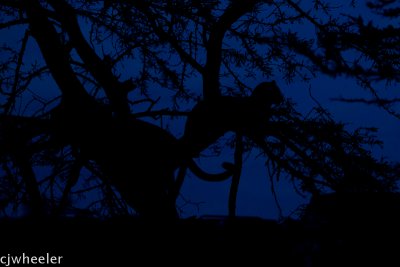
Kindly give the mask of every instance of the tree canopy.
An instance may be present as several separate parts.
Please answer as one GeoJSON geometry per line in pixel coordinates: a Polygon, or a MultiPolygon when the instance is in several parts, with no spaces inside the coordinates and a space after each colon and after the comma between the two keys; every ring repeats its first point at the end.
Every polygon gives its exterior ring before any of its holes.
{"type": "Polygon", "coordinates": [[[188,169],[203,179],[217,181],[232,177],[228,212],[234,216],[237,190],[245,155],[256,149],[264,156],[271,180],[285,177],[293,181],[294,190],[315,195],[327,192],[389,192],[397,190],[398,164],[374,157],[371,147],[381,144],[372,128],[361,128],[351,131],[342,123],[336,121],[317,101],[307,114],[300,113],[291,99],[283,97],[282,101],[273,101],[271,95],[264,97],[255,93],[257,86],[280,87],[273,80],[290,83],[297,79],[307,83],[320,75],[352,78],[372,96],[339,100],[377,105],[394,116],[400,117],[395,108],[398,98],[383,98],[380,93],[387,85],[396,86],[400,79],[399,51],[399,29],[395,24],[400,14],[395,1],[369,1],[362,3],[341,1],[241,0],[221,1],[215,0],[203,1],[193,0],[171,1],[0,0],[1,61],[0,66],[0,209],[5,217],[25,209],[35,215],[86,212],[98,216],[137,213],[146,216],[176,217],[175,204],[188,169]],[[205,148],[217,153],[224,147],[233,147],[232,162],[222,163],[223,174],[210,174],[196,166],[192,158],[203,157],[205,148]],[[188,121],[197,111],[200,115],[195,122],[197,136],[188,141],[188,121]],[[376,24],[369,15],[382,19],[376,24]]]}

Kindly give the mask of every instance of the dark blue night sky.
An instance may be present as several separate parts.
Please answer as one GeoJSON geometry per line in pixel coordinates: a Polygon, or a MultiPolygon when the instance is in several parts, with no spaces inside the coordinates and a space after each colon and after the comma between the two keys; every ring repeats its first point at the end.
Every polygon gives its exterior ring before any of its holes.
{"type": "MultiPolygon", "coordinates": [[[[345,122],[349,130],[358,127],[375,127],[379,129],[377,135],[384,143],[383,149],[374,148],[374,155],[378,157],[384,157],[392,161],[400,161],[399,153],[400,145],[397,139],[400,133],[400,124],[398,120],[381,109],[376,107],[359,104],[344,103],[331,100],[338,97],[349,98],[370,98],[370,94],[358,86],[353,79],[344,77],[330,77],[319,74],[309,83],[301,82],[297,77],[290,83],[283,79],[282,74],[276,72],[274,77],[263,77],[259,76],[248,83],[250,87],[255,85],[259,82],[269,80],[276,80],[286,98],[292,99],[297,105],[297,110],[305,114],[318,104],[324,106],[333,116],[335,120],[345,122]]],[[[253,216],[259,216],[265,218],[277,218],[280,213],[271,190],[271,186],[264,163],[265,159],[258,156],[259,152],[255,148],[246,158],[238,195],[238,215],[253,216]]],[[[227,215],[227,209],[228,193],[230,182],[209,183],[201,181],[192,175],[189,175],[184,184],[182,191],[185,200],[195,203],[184,206],[183,218],[195,215],[227,215]]],[[[277,199],[282,209],[282,215],[287,216],[292,214],[299,205],[308,201],[308,196],[299,196],[293,188],[291,183],[282,177],[281,181],[274,181],[277,199]]],[[[51,79],[45,78],[33,82],[30,91],[21,96],[22,103],[29,101],[32,96],[50,99],[59,93],[51,79]]],[[[26,27],[17,27],[1,30],[0,43],[14,46],[23,37],[26,27]]],[[[218,171],[222,162],[232,158],[233,149],[226,149],[220,157],[201,159],[198,163],[207,170],[218,171]]],[[[36,62],[43,63],[37,45],[30,39],[24,59],[26,66],[36,62]]],[[[182,135],[184,121],[180,119],[167,120],[162,121],[152,121],[159,126],[162,122],[164,127],[169,127],[176,136],[182,135]]],[[[313,36],[315,31],[311,26],[290,24],[286,26],[292,31],[297,31],[306,37],[313,36]]],[[[114,71],[128,78],[129,73],[139,71],[140,67],[134,62],[129,62],[114,71]]],[[[157,105],[161,107],[169,104],[170,92],[161,92],[156,86],[150,93],[158,94],[161,98],[157,105]]],[[[201,90],[198,77],[193,77],[186,86],[195,92],[201,90]]],[[[384,96],[389,97],[396,96],[396,91],[391,88],[382,91],[384,96]]],[[[105,43],[103,49],[97,48],[99,55],[111,47],[105,43]]],[[[181,110],[187,110],[193,106],[189,103],[180,105],[181,110]]],[[[90,28],[81,20],[86,36],[88,36],[90,28]]],[[[221,81],[225,86],[234,86],[229,79],[221,81]]],[[[378,23],[379,16],[373,16],[369,13],[367,17],[374,19],[374,23],[378,23]]],[[[345,7],[337,12],[348,11],[354,15],[354,10],[345,7]]],[[[369,11],[364,7],[355,9],[362,14],[369,11]]],[[[140,106],[134,106],[133,111],[140,111],[140,106]]],[[[34,103],[26,109],[35,110],[34,103]]],[[[391,23],[380,19],[379,23],[391,23]]],[[[236,44],[229,45],[234,48],[236,44]]],[[[182,198],[178,203],[183,203],[182,198]]],[[[381,88],[385,84],[380,84],[381,88]]]]}

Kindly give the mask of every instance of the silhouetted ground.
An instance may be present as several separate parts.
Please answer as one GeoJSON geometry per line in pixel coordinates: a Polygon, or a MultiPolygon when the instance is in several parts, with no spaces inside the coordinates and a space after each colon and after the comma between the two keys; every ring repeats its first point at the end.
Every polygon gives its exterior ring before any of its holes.
{"type": "Polygon", "coordinates": [[[360,266],[367,263],[374,266],[395,266],[391,264],[400,261],[398,246],[399,225],[375,222],[362,225],[349,224],[350,227],[330,225],[306,225],[298,221],[290,221],[283,223],[253,218],[245,218],[233,221],[222,218],[194,219],[181,220],[174,223],[147,222],[134,218],[120,218],[106,221],[87,219],[44,220],[34,222],[33,220],[4,220],[0,223],[1,231],[1,255],[25,253],[32,255],[42,255],[46,253],[63,257],[63,266],[132,266],[159,266],[159,263],[190,266],[201,263],[209,265],[235,263],[243,260],[246,266],[259,266],[274,263],[270,266],[360,266]]]}

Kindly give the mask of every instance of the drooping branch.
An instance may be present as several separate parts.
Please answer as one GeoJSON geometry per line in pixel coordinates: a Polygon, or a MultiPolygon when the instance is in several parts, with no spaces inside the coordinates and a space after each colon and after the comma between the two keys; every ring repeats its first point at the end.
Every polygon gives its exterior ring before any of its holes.
{"type": "Polygon", "coordinates": [[[305,11],[297,4],[291,0],[287,0],[288,5],[290,6],[303,17],[305,18],[315,26],[320,29],[324,28],[323,27],[317,20],[310,15],[309,14],[309,13],[305,11]]]}
{"type": "Polygon", "coordinates": [[[360,103],[370,105],[376,105],[381,106],[394,104],[400,102],[400,98],[383,99],[379,99],[373,98],[375,99],[356,98],[351,98],[338,97],[330,99],[333,101],[348,103],[360,103]]]}
{"type": "Polygon", "coordinates": [[[0,24],[0,30],[7,28],[11,28],[10,27],[19,25],[24,24],[28,22],[26,19],[18,19],[9,21],[1,23],[0,24]]]}

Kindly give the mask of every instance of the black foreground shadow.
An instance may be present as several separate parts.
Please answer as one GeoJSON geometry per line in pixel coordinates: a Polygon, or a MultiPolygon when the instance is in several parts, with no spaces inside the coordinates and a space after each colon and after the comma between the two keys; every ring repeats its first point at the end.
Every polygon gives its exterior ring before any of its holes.
{"type": "MultiPolygon", "coordinates": [[[[369,217],[369,219],[357,212],[345,219],[327,221],[322,219],[318,222],[308,218],[303,221],[292,220],[279,223],[275,221],[256,218],[240,218],[233,220],[223,217],[212,217],[197,219],[184,219],[173,222],[144,221],[137,218],[122,218],[106,220],[69,218],[61,220],[30,220],[26,219],[2,220],[0,224],[1,234],[1,256],[26,254],[38,256],[49,254],[63,257],[61,266],[155,266],[171,264],[181,266],[189,266],[201,264],[207,266],[233,264],[248,266],[364,266],[395,266],[400,261],[398,240],[400,236],[399,221],[394,214],[385,213],[382,209],[379,217],[369,217]]],[[[331,209],[330,214],[334,214],[331,209]]]]}

